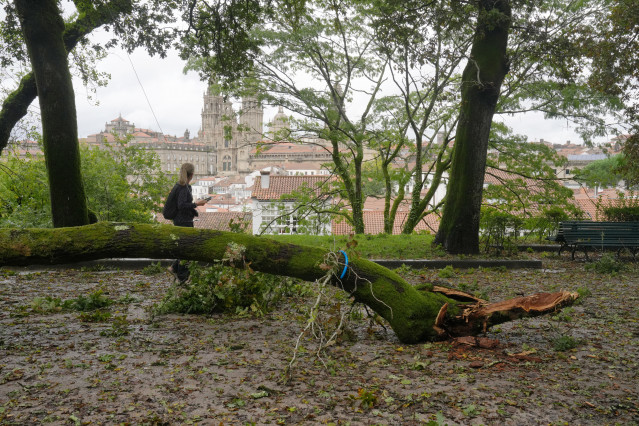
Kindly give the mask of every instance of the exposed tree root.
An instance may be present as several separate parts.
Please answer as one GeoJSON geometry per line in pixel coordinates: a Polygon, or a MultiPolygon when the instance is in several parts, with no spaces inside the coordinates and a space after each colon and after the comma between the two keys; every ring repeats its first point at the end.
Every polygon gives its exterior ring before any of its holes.
{"type": "Polygon", "coordinates": [[[464,308],[460,316],[449,318],[447,329],[451,335],[459,336],[476,334],[478,330],[484,333],[491,326],[521,318],[538,316],[553,312],[564,306],[570,305],[579,297],[578,293],[562,291],[554,293],[540,293],[532,295],[493,303],[481,302],[464,308]]]}

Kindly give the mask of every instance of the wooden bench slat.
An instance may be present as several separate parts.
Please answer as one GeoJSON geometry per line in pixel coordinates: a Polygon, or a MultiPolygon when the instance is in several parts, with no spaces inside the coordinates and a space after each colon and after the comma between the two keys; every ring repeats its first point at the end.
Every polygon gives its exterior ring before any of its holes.
{"type": "Polygon", "coordinates": [[[560,248],[559,253],[566,247],[572,248],[572,258],[574,259],[575,251],[580,247],[588,258],[587,249],[606,248],[629,249],[634,257],[636,252],[639,247],[639,222],[604,222],[582,221],[566,221],[560,223],[559,229],[557,235],[548,239],[560,242],[562,244],[560,248]]]}

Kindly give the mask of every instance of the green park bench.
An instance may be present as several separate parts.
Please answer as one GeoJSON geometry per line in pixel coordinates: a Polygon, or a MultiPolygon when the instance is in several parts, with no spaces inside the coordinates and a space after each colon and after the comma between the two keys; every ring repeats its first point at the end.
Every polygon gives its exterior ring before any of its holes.
{"type": "Polygon", "coordinates": [[[618,257],[622,250],[628,250],[632,255],[634,260],[639,246],[639,222],[604,222],[582,221],[566,221],[560,223],[557,235],[548,238],[548,239],[560,243],[559,255],[564,248],[569,248],[572,252],[572,259],[574,260],[576,250],[583,250],[587,260],[588,258],[588,250],[617,250],[618,257]]]}

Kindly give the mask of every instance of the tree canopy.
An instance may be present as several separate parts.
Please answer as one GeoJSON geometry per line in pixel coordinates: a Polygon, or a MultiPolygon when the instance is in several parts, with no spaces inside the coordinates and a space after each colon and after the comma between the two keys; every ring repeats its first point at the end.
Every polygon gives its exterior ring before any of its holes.
{"type": "MultiPolygon", "coordinates": [[[[431,200],[450,168],[452,155],[461,150],[459,103],[466,89],[461,66],[476,66],[478,57],[471,49],[471,41],[483,41],[503,19],[493,6],[499,3],[489,0],[462,4],[439,1],[420,2],[334,1],[227,1],[191,0],[182,4],[158,1],[144,2],[117,0],[101,4],[74,1],[77,13],[64,25],[61,34],[67,54],[78,46],[100,53],[119,43],[128,50],[142,46],[151,53],[163,55],[174,40],[183,58],[207,80],[218,82],[225,95],[258,91],[262,100],[295,112],[293,139],[312,134],[327,141],[325,148],[331,153],[334,172],[341,178],[337,189],[350,208],[339,212],[351,222],[357,232],[363,232],[362,207],[366,197],[364,175],[375,168],[365,164],[364,157],[373,155],[384,185],[386,231],[390,230],[400,202],[409,199],[410,213],[402,231],[409,232],[429,212],[440,207],[431,200]],[[103,44],[91,43],[87,35],[103,25],[113,37],[103,44]],[[457,139],[455,151],[450,149],[451,140],[457,139]]],[[[496,115],[541,110],[548,117],[572,120],[586,137],[605,133],[608,129],[604,116],[615,113],[621,105],[616,99],[617,93],[603,93],[587,85],[588,72],[582,72],[585,55],[574,40],[575,33],[595,26],[597,17],[610,11],[617,33],[629,22],[618,11],[628,7],[623,0],[610,3],[591,0],[580,2],[512,2],[511,31],[504,59],[508,72],[498,93],[496,115]]],[[[5,65],[26,64],[24,20],[20,21],[16,2],[4,1],[6,15],[0,30],[6,54],[0,58],[5,65]]],[[[33,76],[25,75],[22,86],[5,99],[0,117],[0,134],[14,126],[35,96],[33,76]]],[[[74,61],[88,81],[95,77],[80,61],[74,61]]],[[[471,218],[479,215],[479,203],[473,203],[471,218]]],[[[486,143],[476,153],[483,158],[486,143]]],[[[483,176],[482,165],[472,175],[483,176]]],[[[0,150],[6,145],[6,139],[0,138],[0,150]]],[[[59,168],[49,173],[63,175],[59,168]]],[[[602,41],[601,34],[590,41],[602,41]]],[[[48,15],[62,16],[59,10],[48,15]]],[[[50,157],[54,151],[45,149],[50,157]]]]}
{"type": "Polygon", "coordinates": [[[620,171],[626,160],[625,155],[620,154],[601,160],[593,161],[581,169],[578,169],[575,173],[575,179],[589,187],[594,188],[613,188],[617,187],[624,177],[620,171]]]}
{"type": "MultiPolygon", "coordinates": [[[[165,56],[176,35],[176,28],[170,26],[176,19],[176,5],[170,2],[155,0],[144,2],[129,0],[114,0],[102,3],[89,2],[78,0],[73,2],[75,10],[70,13],[59,9],[60,16],[67,16],[62,35],[65,48],[72,57],[70,64],[71,70],[81,77],[85,84],[105,84],[104,77],[100,72],[96,62],[111,48],[119,46],[130,52],[139,47],[146,49],[152,55],[165,56]],[[110,37],[102,43],[91,41],[89,35],[95,30],[103,26],[110,37]]],[[[15,4],[12,0],[1,0],[4,11],[4,18],[0,23],[0,61],[7,80],[12,76],[19,81],[4,97],[0,114],[0,154],[6,146],[12,131],[20,119],[26,115],[28,108],[37,96],[35,77],[30,64],[15,4]]]]}
{"type": "MultiPolygon", "coordinates": [[[[4,49],[0,61],[5,65],[24,65],[28,56],[28,66],[32,71],[23,76],[20,85],[4,99],[0,115],[0,152],[6,147],[11,131],[26,112],[33,99],[38,95],[42,127],[42,143],[47,168],[53,225],[57,227],[89,224],[89,215],[81,171],[74,93],[69,66],[68,55],[79,42],[87,43],[85,36],[98,27],[108,24],[115,34],[123,36],[125,48],[146,46],[150,53],[164,53],[176,31],[165,31],[161,24],[173,21],[172,11],[177,7],[174,3],[156,1],[143,4],[129,0],[116,0],[102,5],[80,0],[74,2],[78,16],[71,24],[65,24],[60,4],[54,0],[16,0],[12,2],[4,1],[5,17],[0,33],[4,49]]],[[[111,39],[104,46],[111,46],[117,43],[116,39],[111,39]]],[[[85,78],[90,79],[94,73],[84,73],[85,78]]],[[[93,45],[93,49],[102,50],[103,46],[93,45]]]]}
{"type": "Polygon", "coordinates": [[[591,86],[602,93],[609,95],[619,96],[625,104],[626,127],[630,133],[624,144],[624,153],[627,160],[621,165],[621,169],[627,182],[633,185],[639,183],[639,168],[635,165],[639,164],[639,100],[639,59],[636,53],[639,49],[639,13],[636,3],[632,0],[610,0],[605,3],[608,8],[602,15],[595,28],[584,28],[579,39],[581,48],[585,55],[592,60],[591,73],[589,80],[591,86]]]}

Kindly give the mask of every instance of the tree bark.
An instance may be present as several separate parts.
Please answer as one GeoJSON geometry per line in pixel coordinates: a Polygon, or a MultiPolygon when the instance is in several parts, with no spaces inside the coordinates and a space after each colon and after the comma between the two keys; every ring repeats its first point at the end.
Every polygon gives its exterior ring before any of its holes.
{"type": "MultiPolygon", "coordinates": [[[[48,229],[0,229],[0,265],[58,264],[106,258],[148,258],[157,259],[176,258],[209,262],[222,259],[230,242],[246,247],[245,257],[251,268],[257,271],[314,281],[325,276],[328,272],[320,266],[328,253],[322,249],[283,243],[251,235],[165,225],[133,224],[100,223],[81,227],[48,229]]],[[[428,286],[419,289],[409,284],[395,273],[368,260],[350,256],[346,267],[344,256],[338,252],[339,264],[332,278],[332,284],[350,294],[357,301],[365,304],[389,322],[401,342],[409,343],[482,333],[492,325],[526,316],[532,316],[554,311],[561,306],[572,303],[579,295],[565,292],[538,295],[490,304],[463,292],[442,287],[428,286]]]]}
{"type": "Polygon", "coordinates": [[[450,176],[442,218],[435,240],[435,244],[440,244],[450,253],[474,254],[479,252],[479,224],[489,133],[502,82],[508,71],[507,44],[511,19],[510,0],[479,0],[480,7],[478,21],[470,56],[462,76],[462,92],[459,123],[457,127],[450,176]]]}
{"type": "Polygon", "coordinates": [[[55,0],[16,0],[15,4],[35,77],[41,112],[43,133],[43,146],[49,181],[53,226],[60,227],[89,224],[89,219],[85,193],[80,168],[80,158],[74,93],[67,58],[67,51],[63,40],[64,24],[60,11],[55,0]]]}
{"type": "Polygon", "coordinates": [[[18,88],[7,96],[2,105],[2,110],[0,110],[0,154],[7,145],[12,131],[15,126],[27,113],[29,107],[37,95],[37,89],[33,72],[31,72],[22,77],[18,88]]]}

